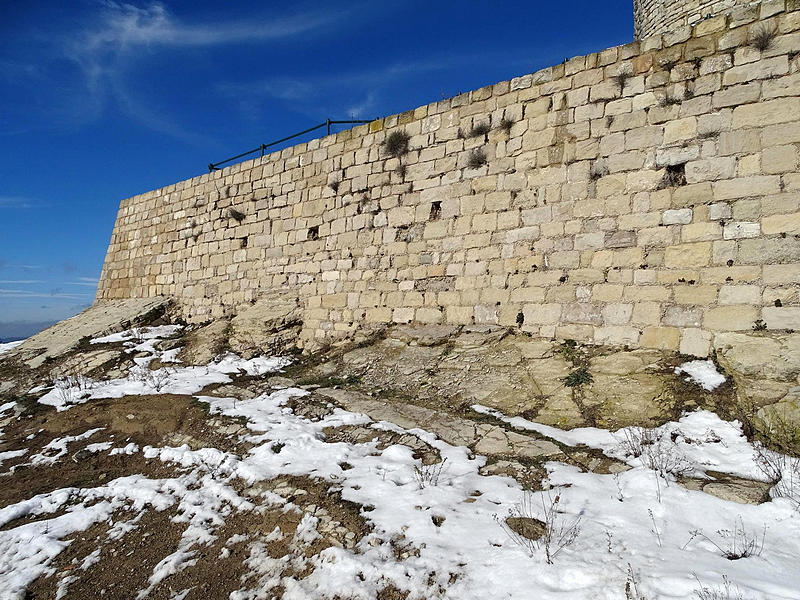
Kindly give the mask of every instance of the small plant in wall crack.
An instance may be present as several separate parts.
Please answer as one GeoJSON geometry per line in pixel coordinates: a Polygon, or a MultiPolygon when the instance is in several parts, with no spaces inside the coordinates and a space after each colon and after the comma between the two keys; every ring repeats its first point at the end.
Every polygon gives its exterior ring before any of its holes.
{"type": "Polygon", "coordinates": [[[772,47],[777,34],[776,30],[768,27],[766,25],[762,25],[755,30],[751,35],[749,43],[750,46],[762,52],[768,50],[772,47]]]}
{"type": "Polygon", "coordinates": [[[661,182],[658,189],[663,189],[675,187],[685,186],[687,183],[685,172],[685,164],[680,164],[676,165],[671,165],[667,166],[661,182]]]}
{"type": "Polygon", "coordinates": [[[613,80],[619,88],[621,94],[623,93],[626,84],[634,75],[628,70],[622,70],[613,76],[613,80]]]}
{"type": "Polygon", "coordinates": [[[503,130],[506,134],[510,134],[512,128],[514,124],[514,121],[504,116],[498,124],[498,129],[503,130]]]}
{"type": "Polygon", "coordinates": [[[590,178],[592,181],[596,181],[608,175],[609,175],[609,169],[604,161],[597,161],[592,164],[590,170],[590,178]]]}
{"type": "Polygon", "coordinates": [[[245,214],[231,207],[232,208],[228,208],[227,214],[229,218],[231,218],[238,222],[242,222],[245,218],[245,214]]]}
{"type": "Polygon", "coordinates": [[[469,133],[469,138],[484,137],[492,130],[489,124],[485,122],[480,122],[475,124],[469,133]]]}
{"type": "Polygon", "coordinates": [[[404,131],[394,131],[387,136],[382,143],[385,153],[393,157],[399,158],[408,153],[409,149],[410,135],[404,131]]]}
{"type": "Polygon", "coordinates": [[[683,101],[681,97],[677,96],[668,93],[659,99],[659,105],[661,108],[665,108],[669,106],[681,105],[683,101]]]}
{"type": "Polygon", "coordinates": [[[481,149],[475,149],[469,154],[467,162],[467,166],[471,169],[477,169],[487,164],[488,161],[486,153],[481,149]]]}

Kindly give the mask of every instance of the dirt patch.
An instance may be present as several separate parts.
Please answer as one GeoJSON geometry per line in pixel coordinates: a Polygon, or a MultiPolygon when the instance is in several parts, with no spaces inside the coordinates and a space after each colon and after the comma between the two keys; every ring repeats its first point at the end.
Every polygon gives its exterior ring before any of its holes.
{"type": "Polygon", "coordinates": [[[111,441],[114,447],[122,447],[132,443],[140,447],[188,444],[191,448],[212,447],[239,455],[248,451],[251,446],[230,431],[246,431],[241,421],[222,417],[209,418],[206,405],[185,396],[157,395],[93,401],[62,412],[41,404],[30,404],[20,417],[6,425],[0,451],[28,448],[28,452],[23,456],[5,461],[0,469],[0,508],[40,494],[67,487],[95,487],[121,476],[139,473],[155,478],[174,476],[175,469],[157,460],[146,460],[141,453],[110,455],[108,450],[91,453],[83,451],[88,445],[111,441]],[[56,439],[83,434],[97,427],[103,429],[86,439],[70,442],[66,446],[66,453],[51,466],[26,464],[38,453],[55,456],[56,452],[45,447],[56,439]]]}
{"type": "MultiPolygon", "coordinates": [[[[102,598],[112,600],[128,600],[135,597],[138,591],[147,587],[152,570],[160,560],[176,550],[184,527],[173,522],[174,512],[169,510],[163,512],[147,511],[139,515],[132,513],[114,516],[136,524],[134,530],[115,540],[108,537],[109,523],[97,524],[73,536],[70,544],[52,563],[53,575],[40,577],[29,586],[27,598],[34,600],[51,600],[65,577],[73,576],[77,578],[69,586],[65,598],[102,598]],[[83,569],[85,560],[100,547],[99,561],[83,569]]],[[[168,599],[171,594],[155,592],[149,598],[158,599],[168,599]]]]}

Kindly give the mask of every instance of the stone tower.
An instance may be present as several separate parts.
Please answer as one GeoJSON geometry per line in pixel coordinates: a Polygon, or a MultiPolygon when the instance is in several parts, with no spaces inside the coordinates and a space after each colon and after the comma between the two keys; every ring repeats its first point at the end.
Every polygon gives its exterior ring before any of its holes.
{"type": "Polygon", "coordinates": [[[751,6],[759,4],[761,0],[634,0],[634,27],[636,39],[645,38],[649,36],[673,31],[684,25],[693,25],[704,19],[726,13],[738,9],[746,9],[751,6]]]}

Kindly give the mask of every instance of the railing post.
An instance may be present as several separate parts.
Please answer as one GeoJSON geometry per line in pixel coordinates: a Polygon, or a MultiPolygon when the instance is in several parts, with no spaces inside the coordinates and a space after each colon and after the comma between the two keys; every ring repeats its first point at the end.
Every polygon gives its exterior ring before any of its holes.
{"type": "Polygon", "coordinates": [[[326,122],[327,128],[327,135],[330,135],[331,131],[331,120],[329,117],[326,122]]]}

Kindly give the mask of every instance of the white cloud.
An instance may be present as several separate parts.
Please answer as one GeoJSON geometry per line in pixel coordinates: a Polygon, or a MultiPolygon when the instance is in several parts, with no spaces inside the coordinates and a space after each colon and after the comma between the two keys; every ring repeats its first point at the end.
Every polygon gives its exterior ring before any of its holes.
{"type": "Polygon", "coordinates": [[[72,294],[57,292],[48,293],[40,292],[33,292],[28,290],[12,289],[0,289],[0,298],[6,298],[31,299],[40,298],[57,299],[84,300],[92,295],[87,294],[72,294]]]}
{"type": "Polygon", "coordinates": [[[34,207],[35,203],[31,200],[27,198],[22,197],[8,196],[0,196],[0,209],[7,208],[30,208],[34,207]]]}

